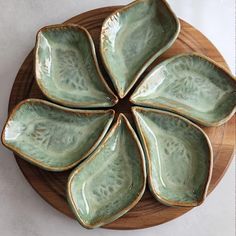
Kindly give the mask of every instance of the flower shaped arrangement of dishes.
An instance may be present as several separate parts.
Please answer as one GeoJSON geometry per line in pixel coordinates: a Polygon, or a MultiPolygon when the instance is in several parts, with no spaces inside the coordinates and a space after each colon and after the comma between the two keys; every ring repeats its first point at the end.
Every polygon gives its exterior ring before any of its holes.
{"type": "Polygon", "coordinates": [[[180,54],[166,60],[154,67],[137,86],[135,84],[150,64],[174,43],[180,31],[180,24],[178,19],[164,0],[137,0],[113,13],[104,21],[100,36],[100,54],[113,88],[109,87],[100,70],[92,38],[87,30],[80,25],[64,24],[45,27],[38,31],[35,49],[35,78],[40,89],[51,102],[40,99],[27,99],[18,104],[11,113],[2,132],[2,141],[5,146],[32,164],[49,171],[63,171],[71,169],[67,187],[67,197],[69,205],[80,224],[86,228],[96,228],[116,220],[135,206],[142,197],[147,183],[154,198],[164,204],[173,207],[194,207],[202,203],[206,196],[212,172],[213,162],[213,154],[211,142],[206,134],[198,125],[207,126],[218,126],[228,121],[235,114],[236,100],[236,80],[231,74],[206,56],[194,53],[180,54]],[[132,105],[133,125],[122,112],[116,115],[113,107],[129,94],[134,89],[129,99],[132,105]]]}

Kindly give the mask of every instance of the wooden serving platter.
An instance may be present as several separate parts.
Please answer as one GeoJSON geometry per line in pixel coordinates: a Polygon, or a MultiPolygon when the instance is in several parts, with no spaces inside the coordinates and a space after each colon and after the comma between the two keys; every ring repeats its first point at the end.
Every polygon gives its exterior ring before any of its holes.
{"type": "MultiPolygon", "coordinates": [[[[192,208],[174,208],[165,206],[155,200],[152,196],[147,188],[145,193],[140,202],[128,213],[119,219],[107,225],[103,228],[118,229],[136,229],[154,226],[164,223],[184,214],[192,208]]],[[[67,178],[70,172],[54,173],[42,170],[26,162],[15,155],[16,160],[21,170],[28,181],[37,192],[52,206],[69,217],[74,218],[72,213],[67,204],[66,197],[66,188],[67,178]]],[[[214,156],[214,163],[213,174],[209,189],[209,193],[215,188],[227,169],[233,156],[235,140],[235,115],[227,123],[219,127],[209,128],[203,128],[208,135],[213,146],[214,156]]],[[[148,71],[155,65],[163,60],[180,53],[187,52],[197,52],[205,55],[211,58],[221,65],[228,69],[226,62],[221,55],[208,39],[192,26],[181,20],[181,32],[177,40],[172,47],[149,67],[148,71]]],[[[21,67],[15,80],[12,90],[9,102],[9,113],[14,106],[22,100],[30,97],[46,99],[40,91],[36,84],[34,77],[33,60],[33,51],[27,57],[21,67]]],[[[98,54],[99,39],[100,28],[105,17],[120,7],[107,7],[90,11],[71,18],[65,23],[70,23],[79,24],[85,27],[91,34],[94,40],[98,54]]],[[[116,111],[125,113],[130,118],[130,106],[127,97],[115,107],[116,111]]],[[[106,72],[102,69],[105,78],[108,79],[106,72]]],[[[99,63],[101,61],[98,55],[99,63]]]]}

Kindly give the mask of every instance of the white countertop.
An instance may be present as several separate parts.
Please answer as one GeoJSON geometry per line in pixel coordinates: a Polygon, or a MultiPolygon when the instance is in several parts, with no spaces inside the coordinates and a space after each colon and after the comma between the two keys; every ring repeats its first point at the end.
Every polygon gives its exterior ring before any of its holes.
{"type": "MultiPolygon", "coordinates": [[[[46,203],[31,187],[27,182],[20,171],[11,152],[0,145],[0,236],[55,236],[65,235],[69,236],[76,235],[90,236],[95,235],[106,235],[150,236],[154,235],[169,236],[235,236],[235,161],[231,164],[226,174],[220,183],[201,206],[194,209],[185,215],[165,224],[147,229],[132,231],[117,231],[100,229],[92,230],[85,230],[75,221],[63,215],[46,203]]],[[[79,0],[7,0],[0,0],[0,95],[0,131],[7,116],[7,106],[11,88],[17,72],[24,59],[34,45],[36,31],[43,26],[62,22],[70,17],[95,8],[106,6],[126,4],[131,1],[121,0],[79,0]]],[[[168,0],[178,16],[193,25],[205,34],[215,45],[223,55],[235,75],[235,0],[168,0]]]]}

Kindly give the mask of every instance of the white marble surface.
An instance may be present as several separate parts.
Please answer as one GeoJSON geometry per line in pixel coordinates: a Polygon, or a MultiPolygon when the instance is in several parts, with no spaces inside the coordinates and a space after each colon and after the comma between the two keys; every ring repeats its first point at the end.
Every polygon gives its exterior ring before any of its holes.
{"type": "MultiPolygon", "coordinates": [[[[204,204],[181,217],[168,223],[152,228],[135,231],[115,231],[100,229],[89,231],[82,228],[79,224],[63,215],[54,209],[38,196],[25,179],[18,168],[11,152],[0,146],[0,236],[39,236],[82,235],[86,236],[93,235],[120,235],[139,236],[143,235],[150,236],[154,235],[171,236],[235,236],[235,163],[231,164],[226,174],[213,193],[209,196],[204,204]]],[[[35,33],[42,26],[61,22],[75,15],[88,10],[103,6],[124,4],[130,2],[125,0],[85,0],[40,0],[0,0],[0,123],[0,130],[7,116],[7,105],[11,87],[17,72],[25,57],[34,45],[35,33]]],[[[184,19],[199,29],[213,42],[225,58],[233,73],[235,74],[235,4],[235,0],[168,0],[178,16],[184,19]]]]}

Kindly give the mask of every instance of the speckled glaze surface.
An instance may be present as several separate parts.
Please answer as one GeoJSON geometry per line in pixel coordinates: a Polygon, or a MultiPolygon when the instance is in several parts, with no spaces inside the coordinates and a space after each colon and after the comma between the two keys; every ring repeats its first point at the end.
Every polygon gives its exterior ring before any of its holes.
{"type": "Polygon", "coordinates": [[[221,67],[217,65],[211,60],[204,56],[196,54],[182,54],[169,59],[156,66],[144,79],[132,95],[130,101],[137,105],[146,106],[156,108],[161,108],[178,113],[206,126],[210,126],[221,125],[231,118],[236,109],[236,81],[235,77],[227,72],[221,67]]]}
{"type": "Polygon", "coordinates": [[[100,50],[104,64],[118,93],[119,97],[123,98],[132,87],[139,77],[144,71],[154,60],[171,46],[179,34],[180,29],[180,25],[178,20],[168,5],[164,0],[138,0],[133,2],[125,7],[118,10],[109,16],[104,22],[102,28],[100,41],[100,50]]]}
{"type": "Polygon", "coordinates": [[[28,161],[44,169],[52,171],[61,171],[71,168],[80,162],[90,154],[98,145],[106,133],[114,117],[114,110],[98,111],[75,110],[66,108],[38,99],[27,99],[18,104],[10,115],[2,133],[2,141],[4,145],[12,150],[28,161]]]}
{"type": "Polygon", "coordinates": [[[174,206],[196,206],[202,203],[206,195],[212,171],[213,159],[212,148],[209,139],[201,129],[186,119],[172,113],[154,109],[136,107],[132,109],[138,131],[145,150],[148,169],[148,178],[150,189],[156,199],[167,205],[174,206]]]}
{"type": "Polygon", "coordinates": [[[117,103],[117,98],[106,84],[99,69],[94,46],[92,39],[87,30],[82,27],[75,25],[53,25],[42,28],[38,33],[35,49],[35,74],[37,82],[42,91],[47,97],[55,102],[71,107],[85,108],[92,107],[111,107],[117,103]]]}
{"type": "Polygon", "coordinates": [[[113,221],[124,214],[138,202],[142,196],[146,185],[146,172],[144,156],[141,146],[137,137],[127,119],[121,114],[116,122],[104,139],[101,144],[91,156],[75,170],[74,170],[69,178],[68,187],[68,200],[79,222],[86,228],[95,228],[113,221]]]}

